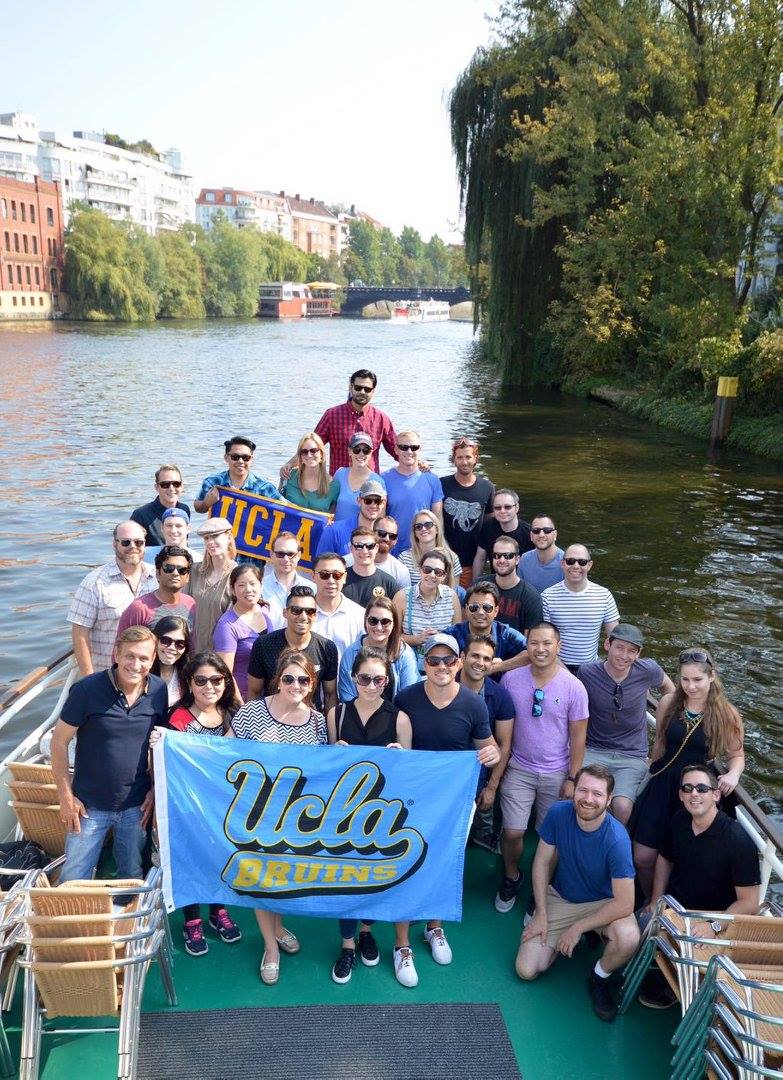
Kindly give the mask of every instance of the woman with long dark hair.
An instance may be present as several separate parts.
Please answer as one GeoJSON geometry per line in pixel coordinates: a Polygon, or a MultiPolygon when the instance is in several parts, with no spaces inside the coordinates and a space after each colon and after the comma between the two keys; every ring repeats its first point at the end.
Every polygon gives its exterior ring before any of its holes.
{"type": "Polygon", "coordinates": [[[261,635],[273,629],[269,613],[269,606],[262,597],[262,573],[256,565],[245,563],[237,566],[232,570],[229,579],[229,588],[232,605],[218,620],[213,633],[213,648],[232,672],[238,693],[244,701],[247,697],[247,687],[248,667],[254,641],[261,635]]]}
{"type": "Polygon", "coordinates": [[[191,632],[187,620],[180,616],[168,615],[159,619],[151,629],[157,640],[156,655],[150,673],[160,676],[167,685],[169,706],[175,704],[181,696],[184,686],[182,675],[186,665],[191,646],[191,632]]]}
{"type": "Polygon", "coordinates": [[[745,767],[743,723],[740,714],[727,698],[711,654],[704,648],[687,648],[679,654],[679,674],[674,692],[661,697],[656,712],[656,731],[649,770],[649,781],[637,797],[630,826],[639,883],[647,899],[651,894],[653,873],[657,855],[673,815],[679,807],[679,779],[683,766],[723,760],[728,768],[719,778],[719,789],[725,797],[733,792],[745,767]]]}
{"type": "Polygon", "coordinates": [[[365,611],[364,632],[345,651],[340,661],[338,681],[338,698],[344,703],[357,697],[356,685],[353,679],[353,662],[363,646],[381,650],[390,660],[390,676],[382,696],[392,702],[397,692],[420,680],[415,652],[402,639],[402,620],[399,612],[388,597],[382,595],[372,600],[365,611]]]}

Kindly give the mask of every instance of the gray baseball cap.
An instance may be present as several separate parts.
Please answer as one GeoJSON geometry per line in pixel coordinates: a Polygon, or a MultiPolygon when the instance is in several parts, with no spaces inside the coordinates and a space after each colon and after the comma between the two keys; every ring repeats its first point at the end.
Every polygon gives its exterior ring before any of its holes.
{"type": "Polygon", "coordinates": [[[459,658],[460,654],[460,649],[459,645],[454,637],[448,634],[442,633],[438,633],[427,639],[423,646],[423,654],[426,656],[435,646],[442,646],[447,648],[454,653],[455,656],[459,658]]]}
{"type": "Polygon", "coordinates": [[[371,479],[363,483],[359,491],[359,497],[372,496],[380,496],[386,499],[387,493],[385,486],[379,481],[371,479]]]}
{"type": "Polygon", "coordinates": [[[353,435],[349,441],[348,446],[352,449],[360,445],[370,447],[371,450],[373,446],[372,437],[361,430],[353,435]]]}
{"type": "Polygon", "coordinates": [[[640,629],[631,624],[619,623],[608,635],[610,640],[615,639],[629,643],[641,648],[644,643],[644,637],[640,629]]]}

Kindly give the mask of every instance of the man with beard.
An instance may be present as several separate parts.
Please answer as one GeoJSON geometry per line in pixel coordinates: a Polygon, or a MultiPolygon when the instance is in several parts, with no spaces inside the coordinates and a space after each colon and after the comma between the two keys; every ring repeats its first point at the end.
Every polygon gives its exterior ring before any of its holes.
{"type": "Polygon", "coordinates": [[[492,516],[495,487],[487,478],[476,475],[479,447],[477,440],[461,437],[453,442],[451,458],[456,472],[440,478],[444,497],[443,516],[445,537],[452,551],[456,553],[463,568],[459,583],[466,588],[473,579],[472,567],[478,547],[480,532],[486,516],[492,516]]]}
{"type": "Polygon", "coordinates": [[[539,592],[519,578],[518,565],[520,560],[518,542],[512,537],[499,537],[494,543],[491,554],[492,576],[480,580],[493,580],[499,591],[499,603],[498,620],[526,635],[529,628],[542,621],[542,604],[539,592]]]}
{"type": "Polygon", "coordinates": [[[525,551],[519,560],[518,571],[521,579],[541,593],[547,588],[563,580],[563,569],[561,563],[564,552],[557,544],[557,530],[554,522],[548,515],[538,514],[533,518],[530,528],[530,539],[533,545],[532,550],[525,551]]]}
{"type": "Polygon", "coordinates": [[[348,445],[351,438],[360,430],[370,436],[372,448],[370,469],[379,472],[379,450],[382,445],[393,458],[397,457],[395,432],[391,419],[371,403],[377,384],[377,375],[368,369],[360,369],[352,373],[349,380],[349,395],[347,401],[327,409],[313,429],[330,448],[329,472],[333,476],[340,467],[350,467],[348,445]]]}
{"type": "Polygon", "coordinates": [[[473,562],[473,576],[474,580],[482,576],[489,553],[493,550],[495,542],[500,536],[510,536],[517,541],[520,551],[526,552],[533,547],[530,537],[530,525],[519,516],[520,505],[518,494],[512,490],[500,488],[496,491],[493,502],[493,516],[487,519],[480,530],[476,555],[473,562]]]}
{"type": "Polygon", "coordinates": [[[617,1013],[613,975],[621,970],[638,945],[639,931],[634,915],[634,871],[630,840],[624,827],[607,812],[613,789],[613,775],[602,765],[587,765],[576,774],[573,800],[557,802],[551,807],[539,830],[540,837],[532,872],[535,913],[522,935],[515,966],[518,976],[531,981],[551,966],[559,954],[570,958],[582,935],[589,931],[600,931],[607,945],[588,978],[588,990],[595,1013],[604,1021],[612,1021],[617,1013]]]}

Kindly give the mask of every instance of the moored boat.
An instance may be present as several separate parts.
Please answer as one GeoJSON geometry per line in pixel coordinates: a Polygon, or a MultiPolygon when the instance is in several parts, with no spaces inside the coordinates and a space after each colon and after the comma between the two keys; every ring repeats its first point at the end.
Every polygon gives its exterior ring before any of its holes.
{"type": "Polygon", "coordinates": [[[407,301],[403,300],[395,302],[390,317],[392,322],[413,324],[448,321],[450,317],[450,305],[444,301],[437,301],[431,298],[427,300],[415,300],[407,301]]]}

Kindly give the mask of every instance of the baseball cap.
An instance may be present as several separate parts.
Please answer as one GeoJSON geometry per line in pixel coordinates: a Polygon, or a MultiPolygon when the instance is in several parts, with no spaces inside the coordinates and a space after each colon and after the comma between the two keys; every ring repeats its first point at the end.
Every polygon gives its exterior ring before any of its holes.
{"type": "Polygon", "coordinates": [[[362,431],[358,431],[353,435],[349,441],[348,446],[352,449],[359,445],[368,446],[372,449],[373,443],[371,437],[362,431]]]}
{"type": "Polygon", "coordinates": [[[227,519],[222,517],[211,517],[200,526],[196,531],[199,536],[204,537],[230,531],[233,529],[232,523],[227,519]]]}
{"type": "Polygon", "coordinates": [[[387,492],[384,484],[379,481],[370,479],[363,483],[359,491],[359,497],[363,497],[372,495],[386,497],[387,492]]]}
{"type": "Polygon", "coordinates": [[[454,653],[455,656],[460,657],[460,648],[455,638],[448,634],[442,633],[438,633],[427,639],[423,646],[423,654],[426,656],[435,646],[444,646],[454,653]]]}
{"type": "Polygon", "coordinates": [[[619,623],[609,634],[609,639],[617,639],[634,645],[640,648],[644,645],[644,638],[640,629],[630,624],[619,623]]]}
{"type": "Polygon", "coordinates": [[[188,522],[190,522],[190,515],[184,508],[178,507],[174,507],[165,509],[160,520],[165,521],[171,518],[179,517],[188,522]]]}

